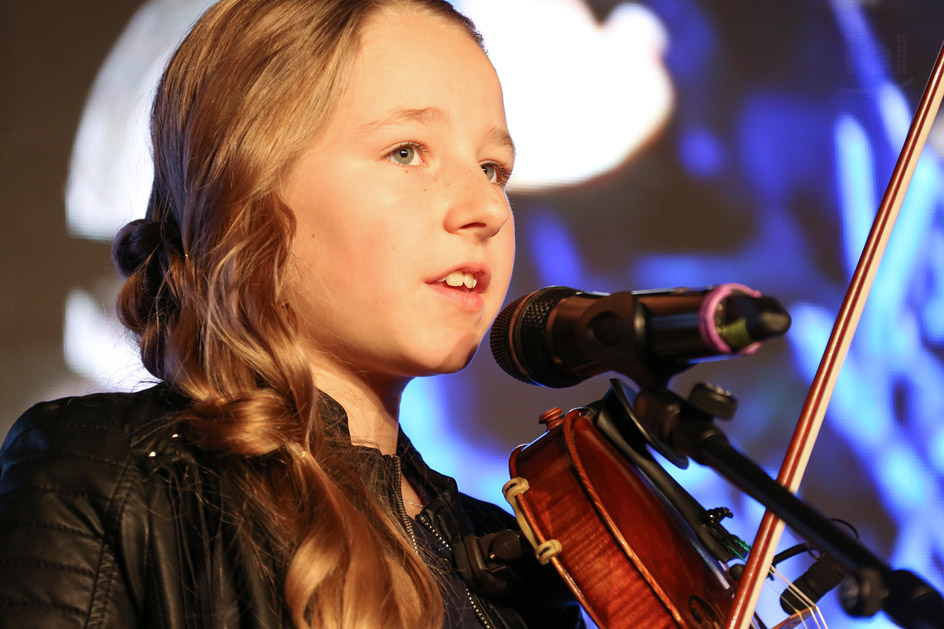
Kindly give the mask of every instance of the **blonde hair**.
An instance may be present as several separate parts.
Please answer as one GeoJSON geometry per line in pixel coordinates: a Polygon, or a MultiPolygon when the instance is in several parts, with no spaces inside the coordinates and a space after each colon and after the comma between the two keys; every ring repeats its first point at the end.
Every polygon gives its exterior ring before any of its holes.
{"type": "Polygon", "coordinates": [[[285,296],[296,219],[278,194],[278,184],[333,111],[359,43],[358,36],[367,18],[382,8],[395,7],[423,11],[460,26],[481,45],[481,39],[470,22],[442,0],[220,0],[196,24],[169,63],[158,89],[151,118],[155,175],[146,218],[127,225],[114,240],[113,256],[126,281],[117,301],[121,321],[139,337],[143,363],[152,373],[194,401],[185,418],[189,436],[201,448],[223,455],[225,475],[236,484],[261,569],[270,553],[279,573],[267,575],[283,587],[286,604],[296,627],[441,627],[443,615],[441,597],[433,576],[411,545],[391,506],[377,502],[372,486],[378,473],[356,464],[349,442],[320,415],[319,398],[285,296]]]}

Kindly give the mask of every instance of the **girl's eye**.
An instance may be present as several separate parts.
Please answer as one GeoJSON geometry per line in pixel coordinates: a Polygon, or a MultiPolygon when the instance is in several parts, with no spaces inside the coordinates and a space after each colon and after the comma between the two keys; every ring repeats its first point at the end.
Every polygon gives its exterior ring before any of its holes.
{"type": "Polygon", "coordinates": [[[419,153],[416,147],[411,145],[403,145],[393,150],[389,155],[390,158],[397,163],[403,165],[414,165],[418,163],[419,153]]]}
{"type": "Polygon", "coordinates": [[[490,182],[496,183],[500,183],[504,184],[508,178],[507,170],[503,167],[494,163],[486,163],[481,165],[482,170],[490,182]]]}

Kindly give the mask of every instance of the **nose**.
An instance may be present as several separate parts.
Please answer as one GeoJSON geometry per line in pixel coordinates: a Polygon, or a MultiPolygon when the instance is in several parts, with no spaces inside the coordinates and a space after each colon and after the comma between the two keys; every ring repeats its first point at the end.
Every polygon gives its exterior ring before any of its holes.
{"type": "Polygon", "coordinates": [[[445,219],[445,227],[450,232],[468,234],[486,240],[498,234],[512,217],[510,205],[502,187],[488,179],[484,172],[478,167],[473,170],[462,173],[461,177],[455,178],[452,186],[445,186],[449,203],[445,219]]]}

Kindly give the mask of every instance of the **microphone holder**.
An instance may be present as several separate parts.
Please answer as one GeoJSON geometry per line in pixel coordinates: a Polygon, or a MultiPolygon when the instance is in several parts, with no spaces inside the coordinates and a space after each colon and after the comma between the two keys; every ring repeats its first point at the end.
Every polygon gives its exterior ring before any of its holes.
{"type": "Polygon", "coordinates": [[[601,402],[599,418],[603,432],[616,430],[625,441],[638,441],[640,434],[650,446],[678,467],[687,468],[689,458],[714,470],[734,485],[772,511],[796,532],[822,551],[836,558],[848,574],[840,589],[840,598],[846,612],[853,616],[872,616],[882,609],[897,625],[910,629],[944,629],[944,599],[938,591],[913,572],[892,569],[868,549],[779,484],[755,463],[735,449],[714,422],[716,418],[731,419],[738,406],[732,394],[711,384],[697,384],[687,400],[661,386],[642,388],[635,395],[635,407],[628,401],[632,390],[619,380],[612,379],[610,389],[601,402]]]}

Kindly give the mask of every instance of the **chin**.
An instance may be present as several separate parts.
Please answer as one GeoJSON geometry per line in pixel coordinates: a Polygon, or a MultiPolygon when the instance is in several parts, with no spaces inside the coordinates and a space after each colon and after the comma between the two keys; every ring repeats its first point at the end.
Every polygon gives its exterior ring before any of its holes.
{"type": "Polygon", "coordinates": [[[430,366],[428,375],[446,374],[459,372],[469,365],[478,350],[477,343],[475,346],[463,348],[455,347],[443,357],[426,362],[430,366]]]}

